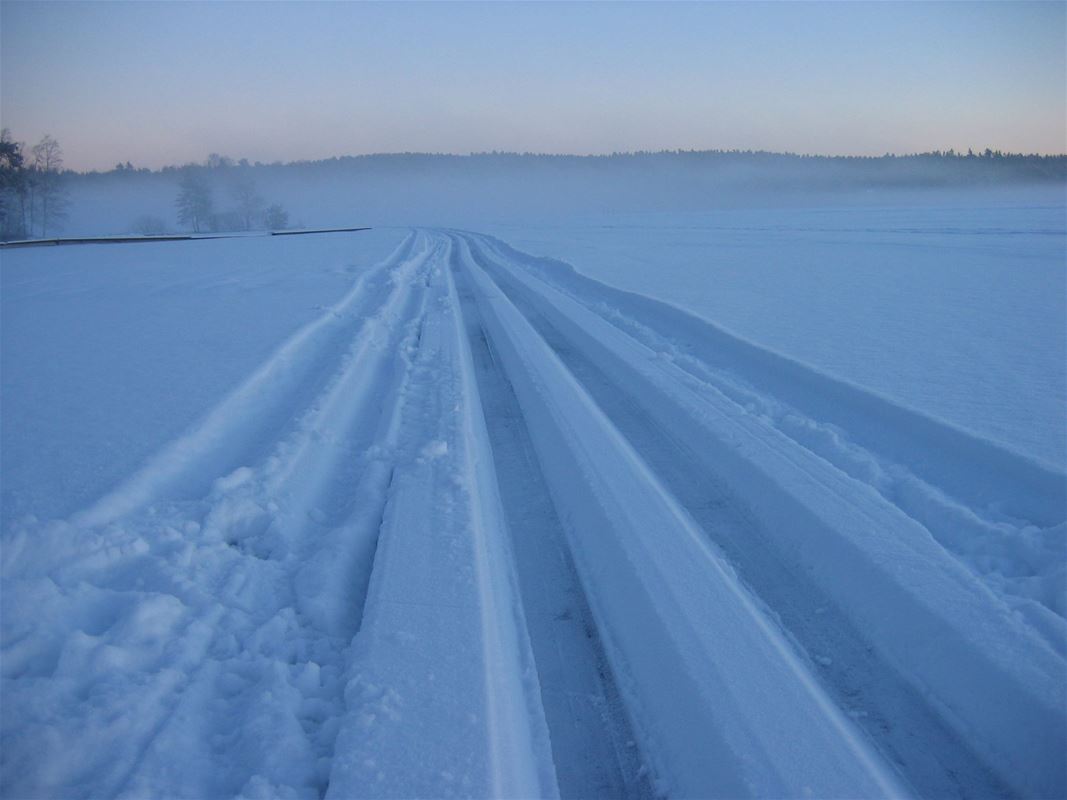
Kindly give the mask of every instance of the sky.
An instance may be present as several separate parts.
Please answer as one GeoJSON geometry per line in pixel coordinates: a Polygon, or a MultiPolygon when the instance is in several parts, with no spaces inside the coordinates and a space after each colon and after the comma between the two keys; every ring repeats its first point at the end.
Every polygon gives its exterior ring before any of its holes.
{"type": "Polygon", "coordinates": [[[878,154],[989,147],[1014,152],[1067,152],[1067,46],[1064,2],[607,3],[33,2],[0,2],[0,119],[18,140],[32,143],[48,132],[59,140],[71,169],[106,169],[121,161],[149,167],[200,161],[210,152],[268,162],[383,152],[478,152],[496,150],[578,154],[661,149],[754,149],[823,154],[878,154]]]}

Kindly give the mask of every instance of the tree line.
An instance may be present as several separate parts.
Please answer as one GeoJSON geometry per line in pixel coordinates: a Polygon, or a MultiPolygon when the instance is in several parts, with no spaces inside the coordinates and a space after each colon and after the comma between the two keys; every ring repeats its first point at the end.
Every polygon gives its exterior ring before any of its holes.
{"type": "Polygon", "coordinates": [[[327,190],[345,198],[344,209],[369,213],[383,193],[387,200],[417,185],[429,202],[444,202],[450,207],[508,186],[520,187],[523,198],[557,196],[572,205],[593,203],[638,208],[652,203],[674,207],[698,207],[714,201],[733,202],[748,195],[848,190],[993,187],[1014,184],[1063,185],[1067,180],[1067,156],[1008,153],[990,149],[875,156],[826,156],[747,150],[667,150],[580,156],[505,152],[467,154],[395,153],[266,164],[211,154],[203,162],[147,170],[124,161],[107,171],[76,172],[63,169],[62,149],[50,135],[31,148],[14,141],[6,129],[0,139],[0,234],[6,239],[55,235],[61,228],[69,204],[67,188],[77,196],[97,185],[112,188],[141,186],[164,206],[173,197],[173,212],[117,221],[118,228],[142,234],[286,228],[289,222],[285,207],[265,199],[257,185],[284,185],[305,196],[327,190]]]}
{"type": "Polygon", "coordinates": [[[44,238],[59,231],[67,216],[69,197],[64,184],[62,148],[52,136],[46,135],[27,152],[24,144],[14,140],[9,130],[5,128],[0,133],[0,238],[6,240],[36,237],[44,238]]]}
{"type": "MultiPolygon", "coordinates": [[[[83,176],[63,168],[63,152],[58,142],[48,134],[30,148],[14,139],[9,129],[4,128],[0,133],[0,239],[5,241],[28,238],[46,238],[59,234],[67,218],[70,205],[68,182],[83,176]]],[[[225,157],[213,153],[200,165],[187,165],[175,171],[179,177],[176,202],[177,224],[195,232],[230,230],[283,229],[288,226],[288,212],[278,203],[268,204],[259,192],[247,161],[236,163],[225,157]],[[232,202],[229,208],[221,209],[216,205],[214,189],[223,183],[232,202]]],[[[147,235],[172,232],[176,226],[156,216],[144,215],[133,221],[133,232],[147,235]]],[[[112,173],[148,173],[145,169],[138,170],[128,161],[116,165],[112,173]]]]}

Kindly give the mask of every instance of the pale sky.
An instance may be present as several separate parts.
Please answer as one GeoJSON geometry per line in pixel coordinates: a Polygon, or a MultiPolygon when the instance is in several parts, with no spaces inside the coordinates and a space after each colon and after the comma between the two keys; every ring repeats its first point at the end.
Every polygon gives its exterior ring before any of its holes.
{"type": "Polygon", "coordinates": [[[1065,8],[1064,2],[838,3],[494,3],[22,2],[0,2],[0,117],[17,139],[32,143],[48,132],[59,140],[73,169],[107,168],[122,160],[149,167],[202,160],[210,152],[264,161],[320,158],[348,154],[411,151],[464,153],[491,150],[584,154],[631,150],[740,148],[830,154],[874,154],[968,147],[1043,153],[1067,151],[1065,8]]]}

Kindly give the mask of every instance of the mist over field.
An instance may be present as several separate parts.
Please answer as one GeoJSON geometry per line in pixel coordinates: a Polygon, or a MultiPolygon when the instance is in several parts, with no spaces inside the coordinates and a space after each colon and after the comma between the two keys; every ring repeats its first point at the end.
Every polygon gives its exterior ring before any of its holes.
{"type": "Polygon", "coordinates": [[[191,170],[204,176],[220,209],[227,207],[234,182],[250,179],[266,203],[280,203],[289,213],[292,227],[364,225],[469,225],[580,214],[651,212],[694,212],[730,208],[952,204],[974,202],[1059,203],[1067,177],[1067,159],[1060,157],[934,154],[905,157],[855,158],[803,157],[770,153],[676,152],[589,157],[504,154],[456,155],[407,154],[343,157],[315,162],[271,165],[242,165],[224,157],[204,161],[217,166],[190,166],[159,171],[125,170],[66,176],[71,202],[64,235],[135,233],[137,220],[148,214],[163,222],[167,231],[187,229],[178,221],[176,203],[182,175],[191,170]]]}

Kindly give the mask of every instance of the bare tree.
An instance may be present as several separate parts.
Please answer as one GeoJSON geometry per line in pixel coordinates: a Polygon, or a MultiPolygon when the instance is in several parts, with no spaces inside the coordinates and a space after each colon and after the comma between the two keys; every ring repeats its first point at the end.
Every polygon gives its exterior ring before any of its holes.
{"type": "Polygon", "coordinates": [[[34,222],[40,225],[40,236],[46,237],[49,231],[59,228],[67,215],[68,197],[63,186],[60,172],[63,164],[62,150],[58,142],[50,135],[46,135],[32,148],[33,162],[31,169],[31,228],[34,222]]]}
{"type": "Polygon", "coordinates": [[[244,230],[251,230],[262,212],[265,202],[258,192],[254,179],[246,172],[242,171],[235,178],[231,186],[231,193],[237,204],[236,212],[240,223],[244,230]]]}
{"type": "Polygon", "coordinates": [[[183,170],[177,201],[179,223],[191,226],[194,232],[199,232],[203,229],[210,226],[213,214],[213,200],[210,186],[204,176],[195,167],[183,170]]]}

